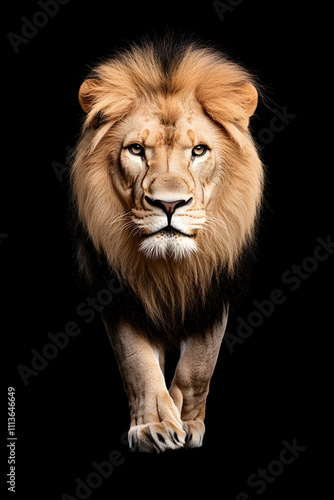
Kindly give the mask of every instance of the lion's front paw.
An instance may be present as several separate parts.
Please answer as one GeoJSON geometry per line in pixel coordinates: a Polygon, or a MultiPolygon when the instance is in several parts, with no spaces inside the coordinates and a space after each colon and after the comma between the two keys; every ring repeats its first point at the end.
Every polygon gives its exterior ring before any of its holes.
{"type": "Polygon", "coordinates": [[[190,420],[183,422],[183,427],[186,433],[185,442],[185,448],[194,448],[202,446],[203,439],[205,431],[205,426],[203,421],[199,420],[190,420]]]}
{"type": "Polygon", "coordinates": [[[151,423],[131,427],[128,434],[129,446],[132,451],[149,452],[149,453],[154,452],[159,453],[171,448],[174,450],[183,447],[185,443],[186,434],[184,430],[173,422],[169,420],[164,420],[159,423],[151,423]]]}

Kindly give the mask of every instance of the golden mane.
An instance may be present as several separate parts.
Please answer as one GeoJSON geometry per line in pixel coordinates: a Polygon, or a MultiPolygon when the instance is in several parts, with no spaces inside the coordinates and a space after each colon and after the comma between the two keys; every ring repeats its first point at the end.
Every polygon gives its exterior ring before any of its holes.
{"type": "MultiPolygon", "coordinates": [[[[232,274],[244,247],[251,241],[262,197],[263,183],[263,168],[248,130],[249,108],[255,109],[254,82],[247,72],[217,51],[191,43],[182,45],[172,55],[170,48],[146,42],[143,46],[134,46],[98,66],[82,86],[79,98],[86,115],[81,138],[78,143],[71,176],[73,196],[77,206],[78,216],[98,252],[103,253],[109,264],[128,285],[144,306],[148,316],[155,324],[166,324],[174,317],[182,317],[200,297],[203,302],[215,276],[223,270],[232,274]],[[192,95],[207,114],[217,125],[224,136],[219,153],[225,166],[214,196],[207,208],[207,227],[197,235],[198,250],[187,258],[179,261],[146,258],[138,249],[140,236],[131,233],[132,228],[127,222],[126,213],[129,208],[120,195],[112,173],[119,161],[120,130],[123,119],[136,108],[139,102],[157,106],[165,112],[174,108],[168,102],[183,101],[192,95]]],[[[164,119],[173,119],[171,110],[164,119]]]]}

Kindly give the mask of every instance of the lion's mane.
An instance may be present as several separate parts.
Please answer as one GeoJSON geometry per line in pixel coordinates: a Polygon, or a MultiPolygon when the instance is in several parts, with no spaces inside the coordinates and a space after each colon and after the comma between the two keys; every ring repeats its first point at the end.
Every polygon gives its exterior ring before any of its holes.
{"type": "Polygon", "coordinates": [[[237,99],[239,90],[244,82],[255,83],[246,71],[216,50],[193,43],[175,43],[164,40],[161,44],[146,42],[140,46],[134,45],[96,67],[89,77],[99,80],[94,97],[81,95],[81,105],[87,111],[81,137],[78,143],[71,176],[73,200],[72,207],[76,222],[76,233],[80,235],[78,243],[78,256],[85,273],[93,277],[97,272],[96,262],[105,262],[102,273],[107,274],[112,268],[126,284],[126,297],[117,298],[117,314],[132,315],[134,322],[142,320],[142,329],[149,323],[156,333],[178,329],[188,329],[190,319],[199,326],[203,317],[207,323],[211,310],[213,321],[230,300],[230,285],[238,274],[238,264],[251,246],[262,197],[263,185],[263,168],[248,129],[248,118],[244,111],[246,96],[237,99]],[[208,228],[197,235],[198,250],[189,257],[178,261],[148,258],[138,251],[139,237],[131,232],[120,215],[127,209],[110,174],[110,161],[116,166],[119,159],[119,140],[118,124],[136,105],[138,101],[148,103],[171,99],[183,99],[192,94],[205,112],[223,131],[226,139],[219,153],[224,165],[222,176],[208,208],[208,228]]]}

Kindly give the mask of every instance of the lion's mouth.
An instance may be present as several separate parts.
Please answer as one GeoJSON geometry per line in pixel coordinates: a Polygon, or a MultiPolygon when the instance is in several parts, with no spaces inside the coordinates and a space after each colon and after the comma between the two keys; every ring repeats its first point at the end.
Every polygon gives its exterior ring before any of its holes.
{"type": "Polygon", "coordinates": [[[147,258],[154,259],[162,258],[162,259],[167,260],[171,259],[175,261],[178,261],[190,256],[197,251],[197,246],[196,239],[191,235],[184,233],[172,226],[168,225],[157,231],[145,235],[138,248],[147,258]]]}
{"type": "Polygon", "coordinates": [[[146,238],[159,234],[166,236],[170,238],[171,238],[177,235],[182,235],[191,238],[195,235],[188,234],[181,231],[177,229],[170,225],[151,233],[141,235],[145,238],[146,238]]]}

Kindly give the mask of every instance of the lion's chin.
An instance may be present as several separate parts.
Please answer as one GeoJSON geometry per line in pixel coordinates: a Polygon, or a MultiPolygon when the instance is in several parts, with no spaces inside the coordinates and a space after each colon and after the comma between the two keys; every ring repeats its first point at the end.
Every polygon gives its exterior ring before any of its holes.
{"type": "Polygon", "coordinates": [[[161,258],[166,260],[171,259],[175,261],[181,260],[190,256],[197,251],[197,245],[195,240],[193,237],[185,236],[181,234],[170,234],[161,232],[163,233],[157,233],[144,239],[139,245],[139,249],[148,259],[157,259],[161,258]]]}

